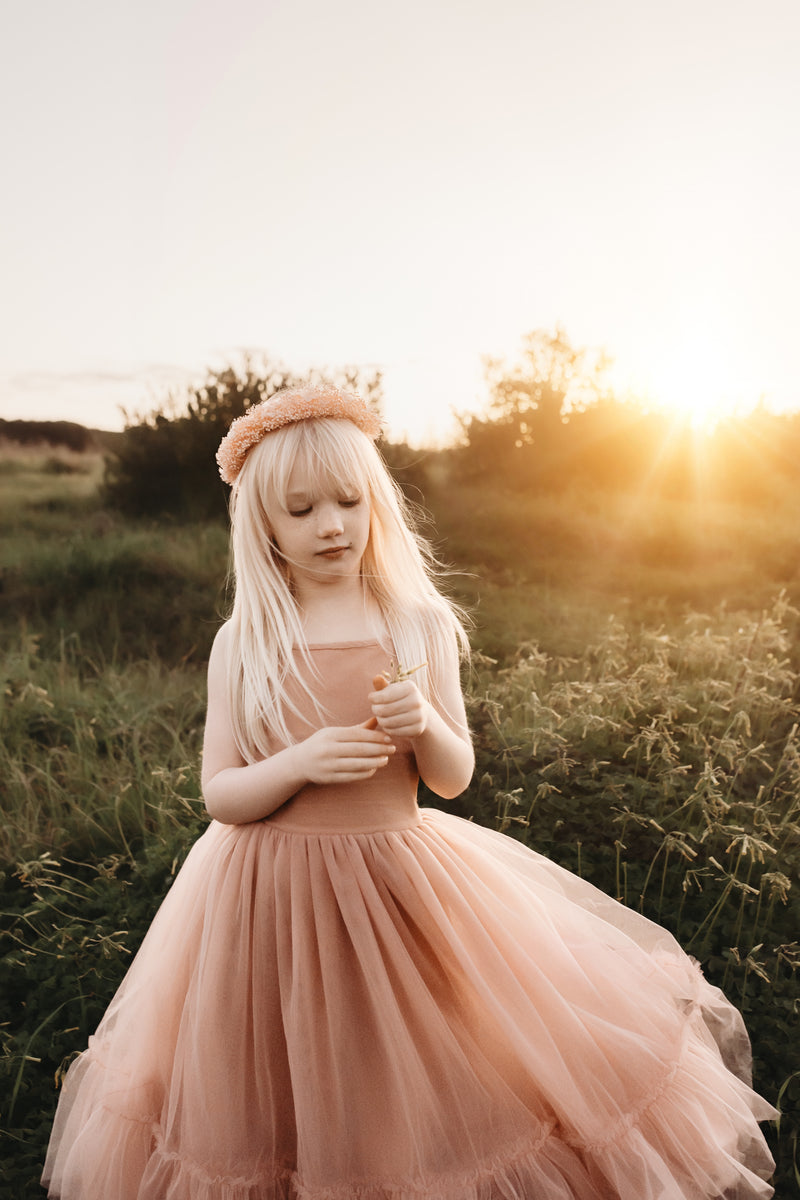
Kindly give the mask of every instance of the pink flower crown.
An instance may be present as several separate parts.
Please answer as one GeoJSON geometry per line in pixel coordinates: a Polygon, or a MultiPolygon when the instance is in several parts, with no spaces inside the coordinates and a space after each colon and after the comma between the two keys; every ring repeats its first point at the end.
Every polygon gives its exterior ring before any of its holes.
{"type": "Polygon", "coordinates": [[[228,484],[234,483],[250,450],[270,432],[285,425],[304,420],[328,417],[349,420],[375,441],[381,432],[380,421],[358,393],[341,389],[331,384],[313,384],[283,390],[251,407],[247,412],[233,421],[216,454],[221,478],[228,484]]]}

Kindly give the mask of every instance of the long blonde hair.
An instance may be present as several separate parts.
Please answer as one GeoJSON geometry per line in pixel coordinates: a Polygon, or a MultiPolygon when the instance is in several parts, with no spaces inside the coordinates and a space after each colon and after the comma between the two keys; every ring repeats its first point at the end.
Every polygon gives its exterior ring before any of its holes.
{"type": "Polygon", "coordinates": [[[362,583],[378,606],[388,635],[388,650],[407,668],[427,661],[428,667],[414,678],[425,696],[441,703],[437,687],[456,647],[465,658],[469,652],[462,611],[435,587],[438,565],[426,540],[416,531],[409,506],[371,440],[349,420],[318,418],[291,423],[269,433],[249,452],[233,488],[230,505],[232,565],[235,593],[229,636],[228,689],[235,736],[246,762],[256,761],[274,751],[276,739],[287,745],[294,740],[287,727],[287,715],[299,712],[290,694],[304,693],[324,721],[325,711],[300,673],[295,647],[313,672],[299,607],[292,589],[290,573],[275,546],[269,514],[278,506],[285,512],[290,473],[298,467],[311,484],[332,484],[344,494],[364,497],[370,508],[369,537],[361,565],[362,583]]]}

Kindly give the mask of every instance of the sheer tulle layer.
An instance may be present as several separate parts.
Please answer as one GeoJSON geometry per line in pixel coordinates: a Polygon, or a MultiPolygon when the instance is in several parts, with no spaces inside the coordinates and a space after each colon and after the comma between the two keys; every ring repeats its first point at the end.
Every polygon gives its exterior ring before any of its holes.
{"type": "Polygon", "coordinates": [[[235,827],[213,824],[194,847],[90,1046],[68,1072],[44,1172],[53,1196],[76,1200],[594,1200],[599,1196],[632,1200],[769,1197],[772,1164],[757,1123],[776,1114],[749,1086],[749,1043],[739,1015],[664,931],[511,839],[430,809],[404,829],[311,835],[264,823],[235,827]]]}

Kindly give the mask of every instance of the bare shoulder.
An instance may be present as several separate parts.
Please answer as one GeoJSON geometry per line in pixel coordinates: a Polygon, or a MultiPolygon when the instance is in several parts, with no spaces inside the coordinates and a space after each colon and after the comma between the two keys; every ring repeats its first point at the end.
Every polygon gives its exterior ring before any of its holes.
{"type": "Polygon", "coordinates": [[[232,635],[232,619],[227,619],[218,629],[214,639],[214,647],[221,646],[227,646],[232,635]]]}
{"type": "Polygon", "coordinates": [[[218,630],[214,638],[209,659],[209,670],[216,666],[227,664],[230,648],[232,633],[232,624],[230,620],[226,620],[218,630]]]}

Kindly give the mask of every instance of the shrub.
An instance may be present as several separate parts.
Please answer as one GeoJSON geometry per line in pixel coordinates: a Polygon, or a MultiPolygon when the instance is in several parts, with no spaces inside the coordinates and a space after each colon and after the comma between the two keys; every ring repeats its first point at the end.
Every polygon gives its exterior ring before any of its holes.
{"type": "MultiPolygon", "coordinates": [[[[220,442],[233,420],[247,411],[249,407],[285,387],[320,381],[323,375],[314,369],[302,376],[265,362],[258,368],[247,358],[240,369],[230,365],[220,371],[210,371],[202,385],[191,389],[182,405],[174,400],[142,420],[129,424],[107,463],[104,490],[105,502],[131,516],[170,515],[183,521],[223,517],[226,511],[228,488],[220,481],[214,457],[220,442]]],[[[334,373],[333,381],[341,386],[359,388],[368,399],[378,401],[381,389],[380,372],[364,372],[359,369],[344,369],[334,373]]]]}

